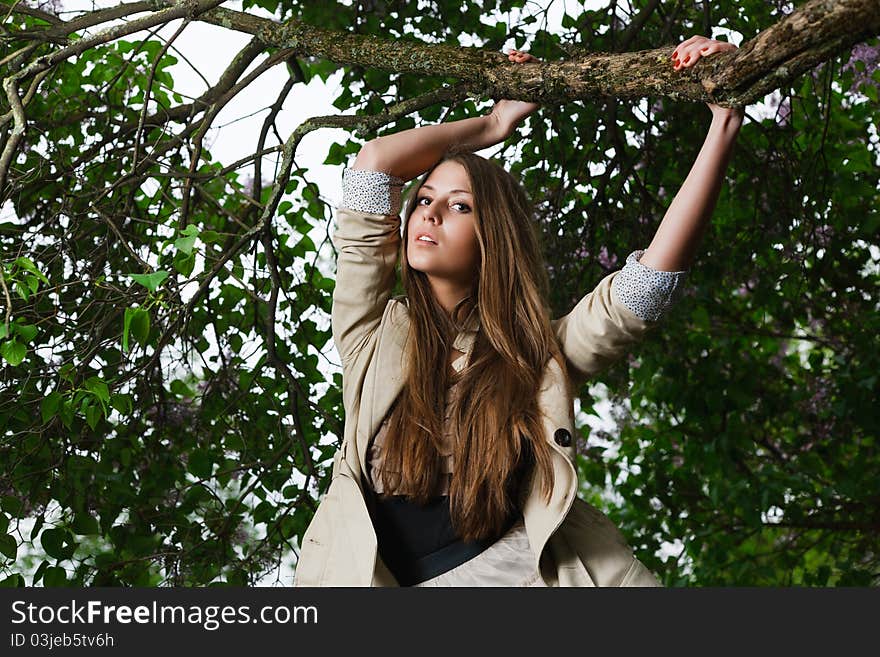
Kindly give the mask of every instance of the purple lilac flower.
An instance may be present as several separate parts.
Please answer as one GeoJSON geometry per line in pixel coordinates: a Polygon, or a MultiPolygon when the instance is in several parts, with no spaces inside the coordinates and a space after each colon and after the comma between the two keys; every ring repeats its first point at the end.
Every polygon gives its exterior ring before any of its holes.
{"type": "Polygon", "coordinates": [[[617,255],[609,255],[608,251],[606,246],[602,246],[597,257],[602,267],[607,270],[610,270],[616,267],[618,260],[617,255]]]}
{"type": "Polygon", "coordinates": [[[880,65],[880,44],[874,46],[870,46],[865,43],[860,43],[853,47],[849,61],[841,68],[844,70],[851,70],[853,74],[853,82],[849,90],[850,93],[857,93],[858,87],[862,84],[869,84],[878,89],[878,84],[871,78],[880,65]],[[859,71],[856,67],[856,62],[863,62],[865,71],[859,71]]]}
{"type": "Polygon", "coordinates": [[[785,126],[789,124],[789,119],[791,112],[791,106],[790,97],[786,96],[780,104],[777,110],[777,123],[781,126],[785,126]]]}
{"type": "Polygon", "coordinates": [[[821,247],[826,247],[830,242],[833,235],[833,230],[831,226],[823,224],[815,229],[815,240],[817,245],[821,247]]]}

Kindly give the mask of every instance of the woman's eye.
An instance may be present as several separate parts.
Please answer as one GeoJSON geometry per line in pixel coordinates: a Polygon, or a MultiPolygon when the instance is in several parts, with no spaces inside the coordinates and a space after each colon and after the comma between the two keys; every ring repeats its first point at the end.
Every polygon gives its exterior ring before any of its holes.
{"type": "MultiPolygon", "coordinates": [[[[452,205],[460,206],[464,209],[460,210],[464,212],[470,211],[470,207],[465,203],[461,202],[457,202],[452,205]]],[[[417,198],[417,205],[422,205],[422,200],[426,200],[430,202],[430,198],[423,196],[417,198]]]]}

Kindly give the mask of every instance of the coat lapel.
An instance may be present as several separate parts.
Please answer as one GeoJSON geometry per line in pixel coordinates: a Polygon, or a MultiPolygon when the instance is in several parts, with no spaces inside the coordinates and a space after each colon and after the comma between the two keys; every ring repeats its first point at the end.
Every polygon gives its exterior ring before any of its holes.
{"type": "Polygon", "coordinates": [[[370,438],[378,431],[379,426],[403,387],[406,368],[404,361],[404,349],[408,328],[408,319],[405,306],[402,302],[392,302],[388,307],[386,320],[382,322],[382,330],[375,357],[370,361],[365,379],[365,390],[368,398],[361,401],[356,439],[358,459],[361,473],[366,474],[366,452],[370,438]]]}
{"type": "Polygon", "coordinates": [[[540,570],[540,557],[545,545],[567,514],[576,496],[577,490],[577,474],[574,466],[575,442],[573,407],[567,393],[567,384],[564,373],[555,359],[551,358],[545,368],[538,399],[545,439],[551,447],[554,479],[550,501],[546,502],[542,494],[543,480],[537,468],[523,510],[525,526],[537,565],[540,570]],[[559,431],[567,431],[571,439],[569,447],[563,447],[556,443],[555,437],[559,431]]]}

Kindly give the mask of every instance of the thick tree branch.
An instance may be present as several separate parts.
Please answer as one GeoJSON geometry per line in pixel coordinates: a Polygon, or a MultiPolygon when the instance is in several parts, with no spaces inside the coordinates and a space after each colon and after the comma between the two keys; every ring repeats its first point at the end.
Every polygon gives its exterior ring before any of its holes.
{"type": "Polygon", "coordinates": [[[880,4],[875,0],[814,0],[805,4],[734,51],[723,53],[726,59],[704,83],[707,92],[711,93],[717,90],[730,90],[750,103],[754,101],[850,47],[880,33],[880,4]]]}
{"type": "Polygon", "coordinates": [[[283,24],[259,17],[219,8],[203,13],[198,20],[256,35],[267,45],[294,49],[298,55],[323,57],[334,62],[378,68],[391,71],[455,77],[468,84],[473,93],[551,104],[600,96],[631,98],[658,95],[681,100],[712,102],[724,106],[744,106],[752,103],[838,53],[880,32],[880,4],[875,0],[812,0],[734,51],[716,54],[679,73],[668,65],[673,46],[623,53],[595,53],[557,62],[510,64],[502,53],[471,48],[423,43],[405,38],[389,39],[321,29],[293,19],[283,24]]]}

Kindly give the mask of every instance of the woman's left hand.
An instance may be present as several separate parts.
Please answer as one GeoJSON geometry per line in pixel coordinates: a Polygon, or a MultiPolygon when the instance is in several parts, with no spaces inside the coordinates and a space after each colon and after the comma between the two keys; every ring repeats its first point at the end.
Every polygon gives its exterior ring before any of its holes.
{"type": "MultiPolygon", "coordinates": [[[[524,118],[538,109],[540,104],[524,101],[505,99],[499,99],[495,104],[489,116],[496,120],[506,138],[524,118]]],[[[515,50],[511,50],[508,54],[508,61],[515,63],[539,62],[539,59],[526,52],[515,50]]]]}
{"type": "MultiPolygon", "coordinates": [[[[694,35],[677,46],[673,52],[672,59],[674,70],[680,70],[686,67],[691,67],[702,57],[715,53],[738,48],[734,44],[707,38],[699,35],[694,35]]],[[[726,108],[706,102],[714,117],[723,118],[733,117],[741,120],[744,116],[744,108],[740,107],[734,108],[726,108]]]]}

